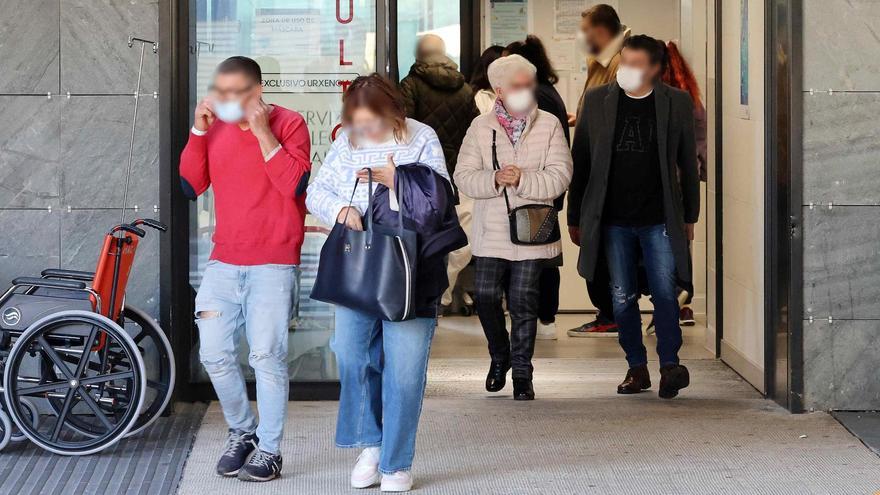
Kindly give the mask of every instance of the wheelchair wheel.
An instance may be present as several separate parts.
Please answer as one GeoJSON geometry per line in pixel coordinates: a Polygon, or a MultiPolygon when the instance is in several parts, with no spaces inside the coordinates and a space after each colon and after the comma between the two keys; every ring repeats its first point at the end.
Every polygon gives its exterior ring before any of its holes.
{"type": "Polygon", "coordinates": [[[138,434],[152,424],[162,413],[170,401],[174,387],[175,377],[175,364],[173,352],[169,341],[154,319],[140,309],[132,307],[123,308],[124,328],[139,348],[147,371],[146,382],[147,386],[146,397],[139,416],[133,427],[126,436],[132,436],[138,434]]]}
{"type": "Polygon", "coordinates": [[[10,443],[12,432],[12,424],[10,418],[4,410],[0,410],[0,452],[10,443]]]}
{"type": "MultiPolygon", "coordinates": [[[[34,428],[38,428],[40,418],[38,409],[35,403],[31,400],[23,397],[21,400],[22,405],[28,414],[26,419],[30,421],[34,428]]],[[[13,424],[12,434],[10,440],[12,443],[18,443],[27,440],[27,436],[13,424]]]]}
{"type": "Polygon", "coordinates": [[[4,373],[4,394],[11,417],[25,436],[44,449],[61,455],[88,455],[107,448],[126,435],[138,418],[145,397],[146,377],[143,361],[136,345],[125,331],[106,317],[88,311],[68,310],[50,315],[32,324],[16,341],[9,354],[4,373]],[[56,414],[34,426],[28,416],[26,401],[46,401],[56,414]],[[92,434],[83,434],[80,427],[85,425],[92,434]]]}

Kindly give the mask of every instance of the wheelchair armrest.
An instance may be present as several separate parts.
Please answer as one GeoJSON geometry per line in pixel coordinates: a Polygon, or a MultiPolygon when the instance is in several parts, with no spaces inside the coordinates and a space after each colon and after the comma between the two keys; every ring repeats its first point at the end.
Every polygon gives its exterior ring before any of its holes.
{"type": "Polygon", "coordinates": [[[81,271],[77,270],[57,269],[49,268],[51,269],[46,269],[41,272],[41,276],[45,278],[77,280],[85,282],[91,282],[94,278],[94,272],[81,271]]]}
{"type": "Polygon", "coordinates": [[[54,288],[59,289],[78,290],[82,290],[86,288],[86,284],[82,281],[62,280],[57,280],[33,277],[18,277],[11,282],[15,285],[54,288]]]}

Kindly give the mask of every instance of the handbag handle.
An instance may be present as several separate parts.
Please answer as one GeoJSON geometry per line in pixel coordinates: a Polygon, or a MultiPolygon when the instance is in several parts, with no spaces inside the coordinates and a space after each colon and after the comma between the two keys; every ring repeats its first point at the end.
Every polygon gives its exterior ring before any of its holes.
{"type": "MultiPolygon", "coordinates": [[[[368,175],[368,202],[367,211],[365,217],[365,231],[368,233],[366,245],[368,248],[372,241],[373,227],[373,203],[374,199],[373,176],[371,168],[365,168],[368,175]]],[[[404,212],[404,207],[403,194],[396,194],[398,202],[398,234],[402,239],[404,230],[403,226],[404,212]]],[[[360,180],[356,179],[345,215],[343,218],[343,228],[348,229],[347,221],[360,180]]],[[[402,191],[403,183],[399,181],[397,173],[395,173],[395,190],[402,191]]],[[[392,195],[395,191],[389,191],[392,195]]]]}
{"type": "MultiPolygon", "coordinates": [[[[496,140],[497,131],[494,128],[492,131],[492,159],[493,169],[497,171],[501,170],[497,157],[496,140]]],[[[511,210],[509,198],[507,192],[507,188],[506,186],[502,189],[504,197],[508,214],[510,214],[511,210]]]]}

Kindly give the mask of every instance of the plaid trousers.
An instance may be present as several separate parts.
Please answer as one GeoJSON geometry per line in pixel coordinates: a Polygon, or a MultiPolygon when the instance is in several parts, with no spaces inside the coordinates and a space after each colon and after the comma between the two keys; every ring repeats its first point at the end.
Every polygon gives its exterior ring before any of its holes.
{"type": "Polygon", "coordinates": [[[475,257],[475,288],[474,301],[480,321],[488,342],[489,353],[493,361],[510,361],[514,378],[532,378],[533,368],[531,361],[533,356],[537,329],[537,314],[539,302],[539,277],[544,265],[544,260],[511,261],[497,258],[475,257]],[[512,324],[509,337],[508,335],[502,300],[507,294],[507,305],[512,324]]]}

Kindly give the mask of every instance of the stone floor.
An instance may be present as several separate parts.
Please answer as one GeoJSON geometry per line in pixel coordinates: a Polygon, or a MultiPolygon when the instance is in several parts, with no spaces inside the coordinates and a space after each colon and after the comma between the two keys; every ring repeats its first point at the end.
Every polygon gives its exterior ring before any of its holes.
{"type": "MultiPolygon", "coordinates": [[[[689,330],[683,354],[692,374],[692,385],[673,401],[660,400],[653,390],[636,396],[617,396],[614,387],[626,371],[614,338],[568,339],[538,342],[535,363],[537,401],[513,402],[508,391],[491,395],[482,388],[486,366],[485,345],[472,321],[443,319],[434,346],[414,468],[417,493],[432,494],[738,494],[870,494],[880,490],[880,459],[826,413],[792,415],[767,400],[704,349],[702,331],[689,330]]],[[[333,448],[336,402],[290,403],[284,450],[285,458],[284,478],[261,486],[215,477],[212,469],[226,432],[218,405],[210,406],[186,467],[179,493],[184,495],[225,494],[314,494],[361,493],[348,487],[348,472],[357,453],[333,448]]]]}

